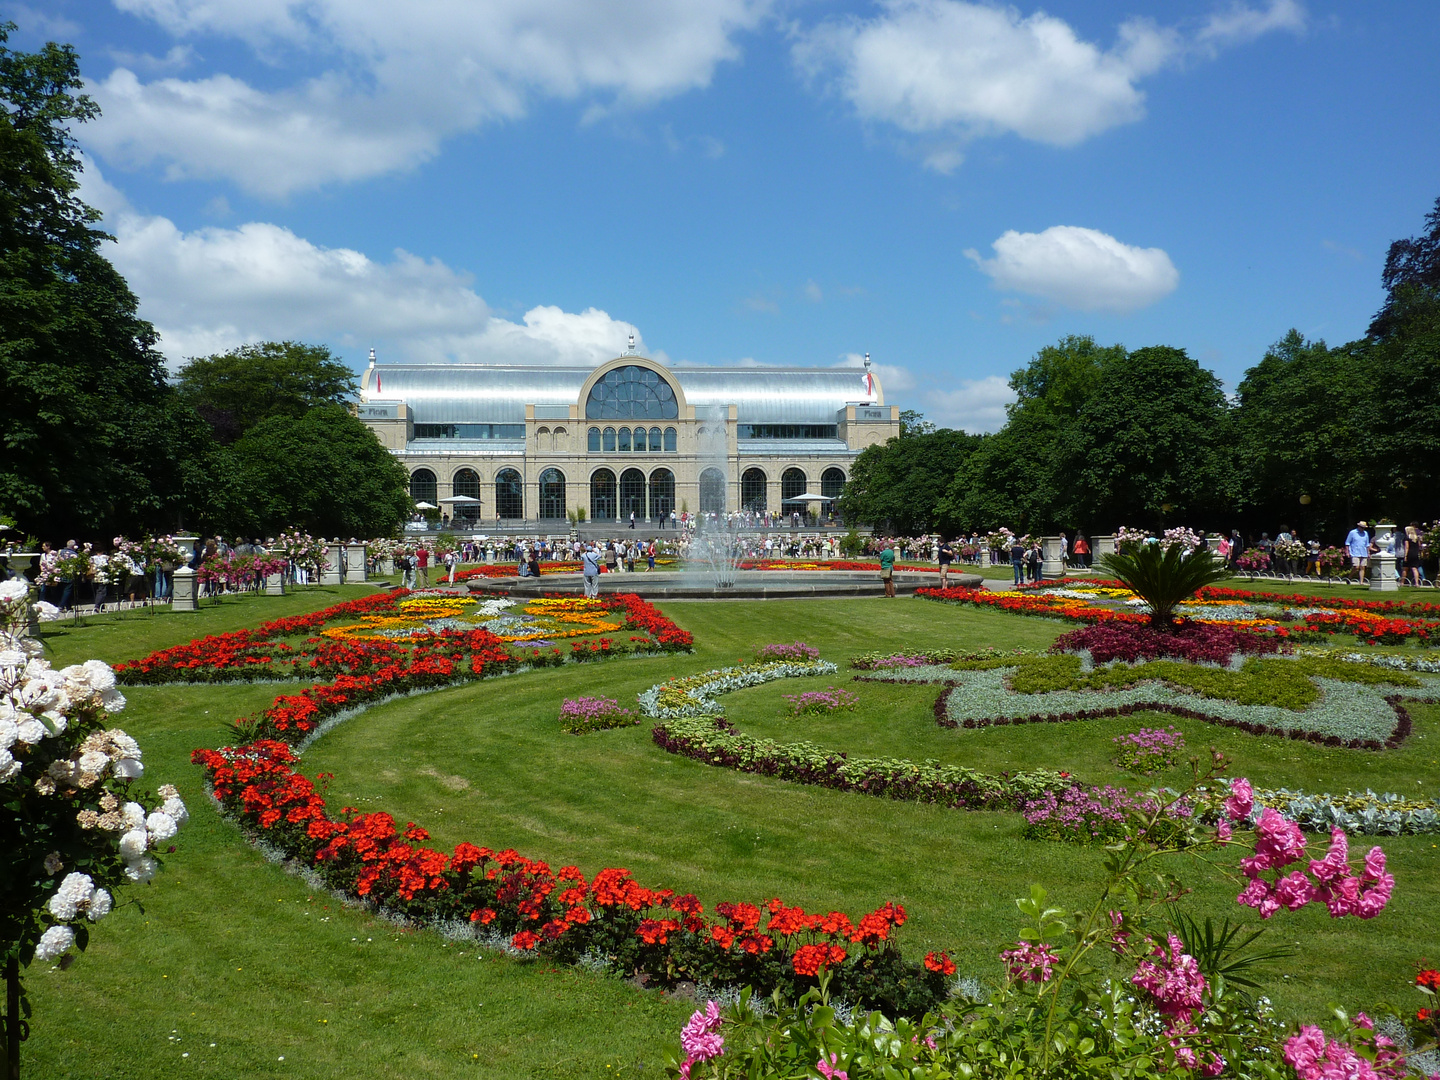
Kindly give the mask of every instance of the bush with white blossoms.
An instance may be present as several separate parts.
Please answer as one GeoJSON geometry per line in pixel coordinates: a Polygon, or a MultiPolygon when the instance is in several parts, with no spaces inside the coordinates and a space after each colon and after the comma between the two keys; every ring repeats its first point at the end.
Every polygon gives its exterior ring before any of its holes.
{"type": "Polygon", "coordinates": [[[0,581],[0,926],[7,984],[23,993],[18,972],[33,961],[59,961],[72,947],[85,948],[89,925],[111,912],[117,887],[150,881],[160,867],[155,853],[165,848],[189,817],[175,787],[163,784],[154,795],[137,787],[143,772],[141,747],[123,730],[106,728],[107,717],[126,706],[110,667],[96,659],[57,670],[41,656],[42,644],[27,635],[31,609],[24,581],[0,581]]]}

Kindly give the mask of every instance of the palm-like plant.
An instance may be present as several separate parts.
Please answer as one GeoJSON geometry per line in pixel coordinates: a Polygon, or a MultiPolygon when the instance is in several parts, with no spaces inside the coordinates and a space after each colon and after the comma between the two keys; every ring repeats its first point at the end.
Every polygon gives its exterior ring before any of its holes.
{"type": "Polygon", "coordinates": [[[1103,556],[1099,562],[1101,567],[1151,606],[1151,626],[1167,630],[1174,626],[1174,611],[1177,605],[1192,597],[1200,588],[1223,579],[1229,574],[1224,562],[1207,551],[1187,552],[1183,544],[1165,544],[1156,542],[1143,544],[1130,552],[1103,556]]]}

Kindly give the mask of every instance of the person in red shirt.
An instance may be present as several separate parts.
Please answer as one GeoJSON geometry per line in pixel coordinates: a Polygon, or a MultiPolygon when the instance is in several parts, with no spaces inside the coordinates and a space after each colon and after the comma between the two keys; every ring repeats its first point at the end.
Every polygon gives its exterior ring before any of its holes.
{"type": "Polygon", "coordinates": [[[416,554],[419,572],[424,586],[428,587],[430,583],[428,573],[430,553],[426,547],[422,545],[417,550],[416,554]]]}

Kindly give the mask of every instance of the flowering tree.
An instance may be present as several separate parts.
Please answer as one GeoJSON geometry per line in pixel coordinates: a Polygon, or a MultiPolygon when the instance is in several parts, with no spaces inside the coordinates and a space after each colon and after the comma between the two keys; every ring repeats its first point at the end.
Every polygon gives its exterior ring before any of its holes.
{"type": "Polygon", "coordinates": [[[114,891],[123,884],[148,882],[160,867],[154,851],[174,837],[189,815],[175,788],[164,784],[154,796],[135,787],[143,771],[140,747],[126,732],[105,727],[107,716],[126,705],[110,667],[95,660],[57,670],[39,656],[41,644],[26,635],[29,609],[24,581],[0,582],[0,942],[3,946],[7,995],[5,1028],[9,1080],[19,1078],[19,1045],[27,1035],[29,1011],[20,971],[36,960],[68,962],[71,948],[85,949],[89,925],[111,912],[114,891]]]}

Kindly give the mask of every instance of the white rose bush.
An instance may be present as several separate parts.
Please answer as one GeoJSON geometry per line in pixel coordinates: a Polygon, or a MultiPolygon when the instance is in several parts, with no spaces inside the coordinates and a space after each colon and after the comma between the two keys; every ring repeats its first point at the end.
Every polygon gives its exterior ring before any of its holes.
{"type": "Polygon", "coordinates": [[[111,912],[118,888],[150,882],[160,867],[158,853],[175,850],[170,843],[189,816],[176,788],[164,784],[154,794],[137,788],[144,771],[140,746],[122,730],[105,727],[109,716],[126,706],[110,666],[96,660],[57,669],[41,656],[42,644],[26,634],[31,611],[25,582],[0,582],[0,869],[0,932],[3,936],[6,989],[5,1029],[9,1076],[18,1076],[20,1043],[28,1036],[30,1012],[20,972],[36,961],[69,964],[72,949],[86,948],[89,927],[111,912]]]}

